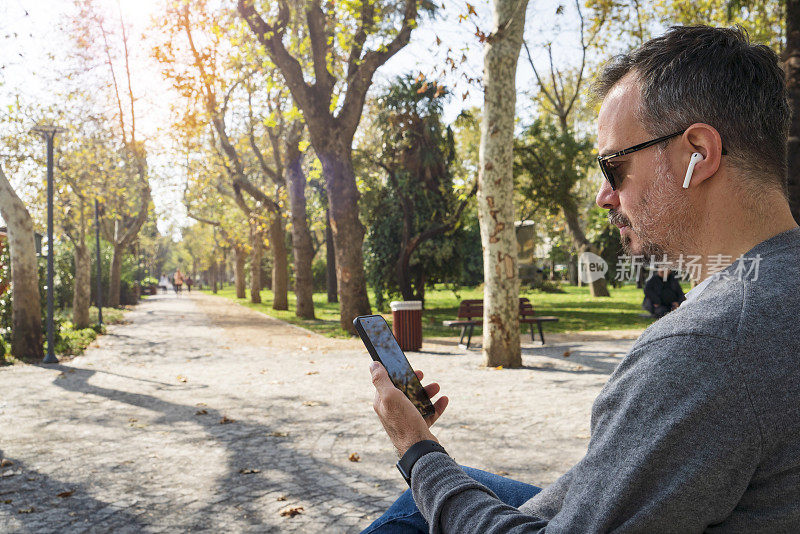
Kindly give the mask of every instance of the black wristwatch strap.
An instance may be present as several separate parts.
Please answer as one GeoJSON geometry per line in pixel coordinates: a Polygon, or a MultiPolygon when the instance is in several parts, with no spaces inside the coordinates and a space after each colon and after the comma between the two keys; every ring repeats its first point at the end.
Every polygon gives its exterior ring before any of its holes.
{"type": "Polygon", "coordinates": [[[401,474],[409,486],[411,485],[411,476],[412,470],[417,461],[423,456],[431,452],[440,452],[447,454],[446,450],[438,443],[432,440],[423,440],[411,446],[397,463],[396,465],[401,474]]]}

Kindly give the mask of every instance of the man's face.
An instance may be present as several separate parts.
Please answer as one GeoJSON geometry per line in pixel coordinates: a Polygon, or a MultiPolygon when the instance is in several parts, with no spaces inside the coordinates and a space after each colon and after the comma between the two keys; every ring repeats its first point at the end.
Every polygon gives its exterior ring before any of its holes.
{"type": "MultiPolygon", "coordinates": [[[[678,254],[684,253],[697,225],[697,218],[688,202],[686,192],[681,186],[681,178],[677,177],[670,166],[670,143],[666,150],[653,146],[612,160],[616,175],[622,178],[614,192],[605,179],[595,200],[599,206],[609,210],[609,221],[620,229],[622,246],[627,255],[643,255],[648,259],[676,261],[678,254]]],[[[614,86],[603,101],[598,119],[598,146],[600,155],[613,153],[656,137],[645,130],[635,115],[640,103],[640,91],[634,75],[627,75],[614,86]]]]}

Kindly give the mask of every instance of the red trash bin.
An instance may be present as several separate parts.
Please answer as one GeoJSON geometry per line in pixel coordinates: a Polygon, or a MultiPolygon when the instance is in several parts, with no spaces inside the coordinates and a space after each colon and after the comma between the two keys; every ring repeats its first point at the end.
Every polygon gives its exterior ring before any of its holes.
{"type": "Polygon", "coordinates": [[[403,351],[418,351],[422,345],[422,327],[421,323],[422,301],[394,301],[389,304],[392,311],[393,325],[393,333],[403,351]]]}

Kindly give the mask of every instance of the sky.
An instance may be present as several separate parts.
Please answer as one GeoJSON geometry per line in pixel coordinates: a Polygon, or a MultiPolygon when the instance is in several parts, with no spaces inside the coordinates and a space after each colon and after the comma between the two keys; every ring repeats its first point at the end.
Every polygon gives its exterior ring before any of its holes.
{"type": "MultiPolygon", "coordinates": [[[[149,54],[149,46],[142,39],[165,0],[98,0],[99,4],[114,12],[121,11],[130,32],[134,79],[134,93],[137,100],[137,128],[150,142],[150,166],[156,179],[152,180],[153,197],[162,233],[188,223],[181,200],[185,177],[157,148],[164,143],[163,125],[169,123],[167,103],[172,96],[168,84],[161,79],[158,68],[149,54]]],[[[454,95],[444,108],[444,120],[449,123],[465,108],[482,106],[482,92],[476,84],[469,84],[461,76],[462,71],[473,78],[481,77],[483,48],[474,35],[476,26],[487,33],[491,30],[491,14],[489,1],[475,2],[476,15],[468,21],[459,21],[459,15],[467,12],[467,3],[459,0],[444,0],[435,20],[424,19],[412,35],[410,43],[376,72],[373,86],[375,90],[397,76],[410,72],[430,75],[443,63],[449,47],[455,59],[466,56],[456,75],[444,79],[454,95]],[[436,46],[437,38],[443,43],[436,46]]],[[[59,82],[53,75],[54,58],[68,41],[58,27],[72,10],[72,0],[0,0],[0,80],[8,87],[23,87],[30,98],[52,103],[51,85],[59,82]]],[[[556,15],[557,2],[531,0],[526,15],[526,38],[538,68],[546,70],[547,57],[543,44],[552,41],[556,66],[576,65],[579,60],[578,16],[573,4],[565,4],[562,15],[556,15]]],[[[517,115],[522,123],[529,122],[536,111],[533,96],[537,90],[535,81],[523,49],[517,73],[517,115]]],[[[8,104],[0,85],[0,106],[8,104]]]]}

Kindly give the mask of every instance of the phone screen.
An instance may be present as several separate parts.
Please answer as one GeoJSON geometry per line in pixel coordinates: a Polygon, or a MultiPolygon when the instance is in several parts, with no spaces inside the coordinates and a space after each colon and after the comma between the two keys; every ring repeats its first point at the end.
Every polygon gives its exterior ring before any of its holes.
{"type": "Polygon", "coordinates": [[[431,415],[435,412],[430,400],[392,333],[384,318],[379,315],[359,316],[354,321],[356,329],[364,342],[373,359],[380,361],[386,369],[393,384],[405,394],[414,404],[423,416],[431,415]]]}

